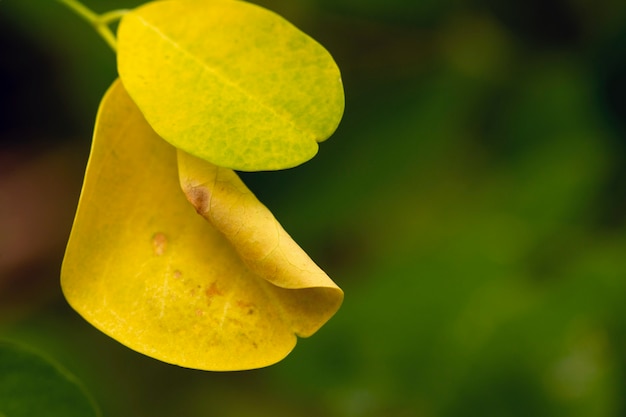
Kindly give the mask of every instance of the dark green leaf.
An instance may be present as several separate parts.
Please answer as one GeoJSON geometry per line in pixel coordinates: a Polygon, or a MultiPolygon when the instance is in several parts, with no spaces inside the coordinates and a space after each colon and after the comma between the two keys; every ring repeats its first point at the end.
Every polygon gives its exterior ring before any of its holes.
{"type": "Polygon", "coordinates": [[[43,357],[18,345],[4,341],[0,341],[0,417],[88,417],[100,415],[93,402],[75,377],[43,357]]]}

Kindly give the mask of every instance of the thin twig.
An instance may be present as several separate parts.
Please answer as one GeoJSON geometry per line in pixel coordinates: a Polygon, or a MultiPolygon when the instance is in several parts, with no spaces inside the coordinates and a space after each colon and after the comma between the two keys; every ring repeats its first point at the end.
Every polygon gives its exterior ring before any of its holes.
{"type": "Polygon", "coordinates": [[[113,50],[116,51],[116,38],[111,29],[108,25],[115,21],[120,19],[128,10],[116,10],[104,13],[100,15],[92,11],[77,0],[57,0],[61,3],[64,4],[93,26],[96,31],[113,50]]]}

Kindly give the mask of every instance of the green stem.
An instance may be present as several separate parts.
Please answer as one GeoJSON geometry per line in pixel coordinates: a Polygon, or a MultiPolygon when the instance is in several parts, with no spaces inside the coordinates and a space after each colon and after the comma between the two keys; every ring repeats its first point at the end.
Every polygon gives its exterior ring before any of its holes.
{"type": "Polygon", "coordinates": [[[127,11],[125,10],[115,10],[100,15],[92,11],[77,0],[56,0],[65,5],[93,26],[94,28],[111,48],[116,52],[116,38],[108,25],[113,22],[121,18],[127,11]]]}
{"type": "Polygon", "coordinates": [[[124,14],[125,14],[129,11],[126,9],[121,9],[119,10],[115,10],[104,13],[99,16],[99,20],[104,24],[109,24],[118,20],[122,18],[124,14]]]}

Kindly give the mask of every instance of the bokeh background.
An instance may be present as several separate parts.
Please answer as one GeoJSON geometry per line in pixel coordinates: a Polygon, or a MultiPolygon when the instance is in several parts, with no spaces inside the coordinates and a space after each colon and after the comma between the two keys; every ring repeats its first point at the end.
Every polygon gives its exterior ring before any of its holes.
{"type": "MultiPolygon", "coordinates": [[[[199,372],[164,364],[131,351],[92,328],[66,305],[58,285],[60,264],[78,197],[98,101],[115,76],[115,54],[83,21],[53,0],[2,0],[0,12],[0,337],[24,342],[49,354],[83,381],[107,416],[159,417],[244,416],[405,417],[526,416],[609,417],[626,416],[626,3],[622,0],[264,0],[258,2],[288,18],[327,47],[342,69],[346,95],[346,112],[341,126],[313,160],[292,170],[244,175],[244,179],[296,239],[346,292],[345,303],[337,315],[312,338],[301,340],[289,357],[272,368],[231,373],[199,372]]],[[[140,4],[138,0],[84,1],[98,12],[140,4]]]]}

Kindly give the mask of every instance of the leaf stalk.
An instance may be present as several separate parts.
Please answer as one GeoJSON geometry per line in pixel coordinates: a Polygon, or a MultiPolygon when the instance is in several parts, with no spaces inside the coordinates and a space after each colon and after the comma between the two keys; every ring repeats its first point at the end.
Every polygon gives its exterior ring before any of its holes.
{"type": "Polygon", "coordinates": [[[73,10],[78,15],[88,22],[112,49],[116,52],[116,38],[109,26],[112,23],[120,19],[128,11],[124,9],[115,10],[101,14],[95,13],[77,0],[56,0],[73,10]]]}

